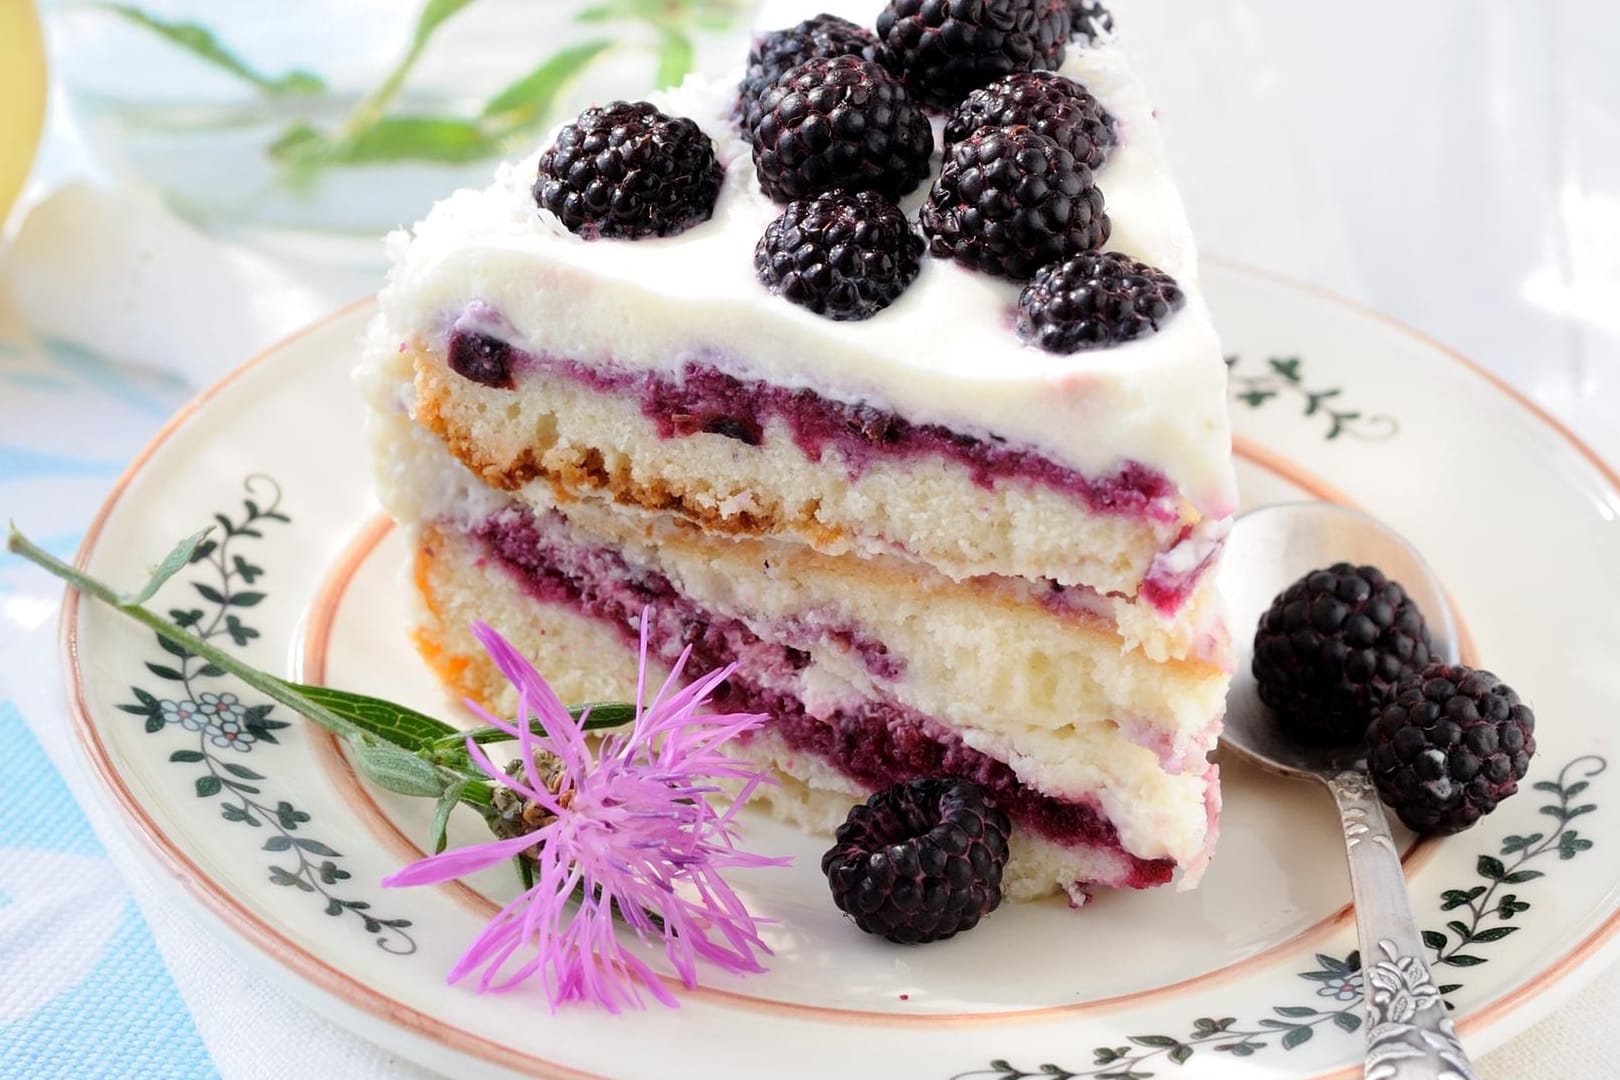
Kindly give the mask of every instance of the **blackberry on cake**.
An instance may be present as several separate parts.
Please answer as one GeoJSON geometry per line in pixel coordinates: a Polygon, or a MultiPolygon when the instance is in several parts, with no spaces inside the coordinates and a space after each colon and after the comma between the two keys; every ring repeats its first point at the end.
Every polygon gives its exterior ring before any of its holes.
{"type": "Polygon", "coordinates": [[[1369,771],[1380,795],[1407,826],[1417,832],[1446,834],[1466,830],[1516,792],[1536,749],[1534,715],[1513,690],[1490,672],[1457,665],[1432,664],[1403,678],[1368,729],[1369,771]]]}
{"type": "Polygon", "coordinates": [[[1070,13],[1071,35],[1073,39],[1089,44],[1108,37],[1114,30],[1114,17],[1100,0],[1067,0],[1070,13]]]}
{"type": "Polygon", "coordinates": [[[586,109],[575,121],[563,127],[550,147],[540,156],[532,195],[540,207],[556,215],[567,229],[586,238],[672,236],[711,216],[724,175],[710,138],[690,119],[669,116],[649,102],[622,102],[586,109]]]}
{"type": "Polygon", "coordinates": [[[820,862],[838,908],[851,916],[861,930],[903,944],[920,944],[945,939],[970,929],[1000,905],[1011,824],[1005,815],[988,803],[973,783],[953,777],[930,777],[887,787],[853,808],[820,862]]]}
{"type": "Polygon", "coordinates": [[[1255,638],[1253,668],[1259,695],[1283,728],[1295,736],[1320,744],[1351,744],[1365,739],[1368,725],[1398,682],[1428,665],[1433,649],[1423,614],[1405,590],[1375,567],[1338,563],[1303,576],[1278,595],[1261,619],[1255,638]]]}
{"type": "MultiPolygon", "coordinates": [[[[881,189],[772,200],[742,158],[754,151],[733,115],[742,68],[653,96],[664,115],[692,117],[729,171],[709,217],[670,242],[579,242],[532,202],[539,155],[499,170],[487,189],[458,192],[390,246],[394,266],[367,343],[364,371],[380,496],[400,524],[420,605],[413,631],[423,656],[453,692],[510,715],[516,701],[467,628],[480,618],[509,638],[570,701],[631,696],[643,610],[653,668],[692,648],[688,672],[737,663],[714,707],[770,715],[762,729],[726,749],[781,776],[752,798],[778,817],[830,838],[852,806],[893,785],[946,776],[970,780],[1013,824],[1001,886],[1005,899],[1196,884],[1217,835],[1220,774],[1208,757],[1220,730],[1231,657],[1213,571],[1235,504],[1223,354],[1198,282],[1196,255],[1145,92],[1117,42],[1070,50],[1058,73],[1088,88],[1128,136],[1110,151],[1116,249],[1180,282],[1184,304],[1154,332],[1121,343],[1059,355],[1026,345],[1013,330],[1020,283],[947,258],[922,258],[881,189]]],[[[1001,186],[1024,197],[1080,175],[1069,151],[1025,127],[1041,168],[1021,175],[1015,155],[987,162],[964,206],[1001,186]]],[[[1020,274],[1077,257],[1102,229],[1035,197],[1033,220],[1066,222],[1018,248],[1020,274]]],[[[882,0],[768,1],[761,26],[794,26],[822,12],[871,26],[882,0]]],[[[1000,217],[987,235],[1030,239],[1000,217]]],[[[852,56],[803,62],[861,64],[852,56]]]]}
{"type": "Polygon", "coordinates": [[[1087,168],[1053,139],[1027,126],[1016,125],[1004,128],[982,128],[947,150],[944,165],[921,211],[920,222],[933,254],[989,274],[1025,281],[1049,263],[1102,246],[1111,232],[1103,197],[1087,168]]]}
{"type": "Polygon", "coordinates": [[[1183,292],[1167,274],[1119,252],[1089,252],[1041,269],[1019,295],[1017,326],[1019,336],[1054,354],[1119,345],[1156,331],[1186,301],[1183,292]]]}
{"type": "Polygon", "coordinates": [[[767,32],[758,38],[749,52],[747,68],[739,85],[736,115],[746,128],[751,124],[754,107],[765,91],[788,70],[808,60],[849,55],[872,61],[876,58],[877,39],[871,30],[845,19],[824,13],[802,21],[791,28],[767,32]]]}
{"type": "Polygon", "coordinates": [[[868,319],[894,302],[918,274],[924,244],[898,206],[873,192],[854,194],[838,191],[792,203],[767,228],[755,250],[755,267],[762,284],[788,301],[836,320],[868,319]]]}
{"type": "Polygon", "coordinates": [[[974,91],[950,113],[944,128],[943,142],[947,150],[981,129],[1022,125],[1048,136],[1072,154],[1077,162],[1094,171],[1106,162],[1108,153],[1117,142],[1113,120],[1090,93],[1071,79],[1050,71],[1014,73],[974,91]]]}
{"type": "Polygon", "coordinates": [[[945,109],[961,101],[969,92],[1011,72],[1058,68],[1062,63],[1071,26],[1067,0],[891,0],[879,15],[876,26],[881,45],[878,59],[901,77],[919,101],[945,109]]]}
{"type": "Polygon", "coordinates": [[[763,93],[751,117],[748,133],[761,187],[769,197],[781,201],[811,197],[836,189],[854,192],[875,191],[895,200],[914,189],[929,172],[934,145],[932,126],[903,86],[878,64],[852,56],[811,59],[789,70],[763,93]]]}

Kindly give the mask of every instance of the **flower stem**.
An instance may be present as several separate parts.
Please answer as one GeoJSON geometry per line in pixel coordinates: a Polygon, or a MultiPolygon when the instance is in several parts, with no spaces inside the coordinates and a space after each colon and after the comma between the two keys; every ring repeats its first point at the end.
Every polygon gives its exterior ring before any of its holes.
{"type": "Polygon", "coordinates": [[[103,602],[150,629],[163,638],[199,656],[336,735],[346,739],[359,739],[366,734],[364,730],[306,697],[284,681],[251,667],[203,639],[167,621],[140,605],[126,604],[115,590],[37,546],[12,525],[8,529],[7,550],[38,566],[80,592],[103,602]]]}

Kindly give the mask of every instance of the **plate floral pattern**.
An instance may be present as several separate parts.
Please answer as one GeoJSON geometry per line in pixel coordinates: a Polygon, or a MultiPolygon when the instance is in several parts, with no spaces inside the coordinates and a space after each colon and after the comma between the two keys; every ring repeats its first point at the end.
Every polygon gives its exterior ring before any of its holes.
{"type": "MultiPolygon", "coordinates": [[[[849,1072],[998,1080],[1225,1076],[1239,1058],[1299,1076],[1324,1076],[1360,1062],[1369,993],[1386,1024],[1415,1002],[1443,996],[1474,1054],[1528,1022],[1541,990],[1598,965],[1612,950],[1620,867],[1589,854],[1612,834],[1602,723],[1614,691],[1595,676],[1620,642],[1620,615],[1597,608],[1557,641],[1539,629],[1568,612],[1553,600],[1601,577],[1613,543],[1594,505],[1620,505],[1615,479],[1462,364],[1393,326],[1261,275],[1210,266],[1205,285],[1225,312],[1242,487],[1252,503],[1333,490],[1390,520],[1436,561],[1486,658],[1536,705],[1541,751],[1524,790],[1476,830],[1419,848],[1407,868],[1437,983],[1414,987],[1394,958],[1356,953],[1335,832],[1310,831],[1310,795],[1231,772],[1227,810],[1233,831],[1196,903],[1165,894],[1102,899],[1093,912],[1013,911],[948,949],[874,953],[795,885],[761,893],[782,917],[776,968],[763,978],[707,982],[675,1011],[613,1019],[577,1010],[551,1018],[524,994],[481,997],[442,985],[443,974],[478,923],[478,899],[446,889],[383,893],[376,883],[407,857],[396,841],[425,831],[409,809],[356,783],[319,738],[204,663],[95,608],[70,606],[66,626],[80,738],[105,790],[161,860],[193,886],[185,895],[256,947],[270,971],[359,1030],[443,1071],[676,1076],[756,1075],[763,1054],[849,1072]],[[1501,566],[1530,565],[1540,532],[1471,529],[1425,491],[1392,488],[1386,477],[1419,461],[1447,478],[1449,507],[1519,500],[1525,518],[1568,539],[1541,592],[1500,589],[1501,566]],[[1487,409],[1498,422],[1487,438],[1467,418],[1487,409]],[[1141,925],[1153,911],[1182,913],[1141,925]]],[[[104,581],[131,582],[176,537],[214,520],[218,539],[155,600],[172,618],[294,676],[328,573],[376,514],[346,361],[367,308],[345,312],[239,373],[177,421],[132,470],[91,531],[84,558],[104,581]]],[[[338,605],[328,673],[362,692],[390,688],[432,710],[398,625],[403,602],[394,567],[366,561],[338,605]]]]}

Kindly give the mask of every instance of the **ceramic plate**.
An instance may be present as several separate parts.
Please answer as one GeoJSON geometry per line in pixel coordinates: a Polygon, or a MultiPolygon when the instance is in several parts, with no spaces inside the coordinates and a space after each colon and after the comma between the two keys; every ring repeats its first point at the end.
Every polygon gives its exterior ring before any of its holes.
{"type": "MultiPolygon", "coordinates": [[[[616,1017],[574,1007],[551,1015],[535,992],[480,996],[443,978],[490,910],[517,887],[503,870],[466,886],[384,891],[377,882],[418,852],[430,809],[358,782],[330,739],[104,608],[69,600],[64,626],[80,741],[110,797],[193,905],[294,991],[361,1032],[445,1073],[703,1077],[872,1075],[932,1078],[1326,1076],[1360,1061],[1362,985],[1337,822],[1324,793],[1227,763],[1221,848],[1199,891],[1104,895],[1079,912],[1055,902],[1004,908],[972,934],[924,948],[898,948],[860,934],[834,910],[818,872],[819,842],[756,816],[746,820],[751,849],[796,856],[795,866],[736,878],[756,913],[773,917],[771,973],[742,979],[711,971],[677,1008],[616,1017]]],[[[1406,847],[1411,890],[1436,972],[1476,1055],[1522,1028],[1608,958],[1620,904],[1620,863],[1614,859],[1620,774],[1606,769],[1620,697],[1616,478],[1554,424],[1463,361],[1397,325],[1297,286],[1217,263],[1205,283],[1227,340],[1241,485],[1248,505],[1309,496],[1361,505],[1401,529],[1440,570],[1478,655],[1535,705],[1540,749],[1522,793],[1470,833],[1406,847]]],[[[180,415],[130,469],[91,530],[81,557],[103,580],[134,585],[176,538],[216,521],[219,545],[166,587],[154,603],[269,668],[455,715],[407,644],[403,546],[381,518],[371,493],[359,402],[348,380],[369,306],[345,310],[240,369],[180,415]]],[[[458,840],[473,841],[483,826],[469,813],[458,840]]]]}

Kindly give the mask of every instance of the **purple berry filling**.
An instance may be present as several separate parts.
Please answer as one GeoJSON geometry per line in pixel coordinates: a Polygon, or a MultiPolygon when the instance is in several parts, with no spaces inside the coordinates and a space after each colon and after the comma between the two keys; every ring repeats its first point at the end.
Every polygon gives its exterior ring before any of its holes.
{"type": "Polygon", "coordinates": [[[972,749],[928,717],[889,700],[868,700],[821,718],[808,714],[797,696],[780,688],[811,662],[808,650],[761,639],[739,620],[710,613],[679,594],[663,575],[629,564],[613,551],[576,542],[555,514],[538,519],[525,508],[509,508],[490,517],[472,531],[492,557],[514,574],[535,598],[565,605],[615,628],[629,646],[637,643],[637,620],[645,607],[651,610],[650,648],[665,662],[673,662],[684,647],[691,646],[690,670],[702,672],[736,662],[740,669],[717,690],[714,699],[722,709],[765,713],[773,718],[773,728],[796,751],[814,753],[854,779],[875,788],[922,777],[956,774],[973,780],[1014,820],[1060,843],[1084,843],[1117,851],[1131,863],[1127,885],[1146,888],[1170,880],[1172,860],[1141,860],[1124,852],[1112,824],[1091,804],[1053,799],[1023,785],[1008,766],[972,749]]]}
{"type": "Polygon", "coordinates": [[[641,410],[667,439],[708,432],[756,446],[764,443],[766,423],[777,418],[786,424],[797,447],[811,461],[820,462],[829,450],[836,451],[852,479],[880,459],[942,457],[966,467],[977,485],[991,490],[998,481],[1016,481],[1047,487],[1083,504],[1094,513],[1174,522],[1179,512],[1176,490],[1165,475],[1139,462],[1127,461],[1106,475],[1090,476],[1054,462],[1033,451],[1012,446],[996,435],[978,437],[933,424],[916,424],[891,411],[824,398],[810,390],[736,378],[707,363],[686,361],[679,376],[590,366],[569,358],[529,354],[491,337],[482,329],[503,326],[503,319],[477,301],[457,320],[451,335],[451,368],[484,385],[510,386],[510,369],[533,366],[569,378],[600,392],[637,395],[641,410]]]}

